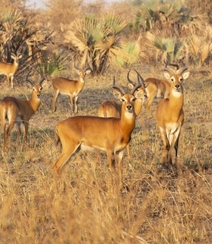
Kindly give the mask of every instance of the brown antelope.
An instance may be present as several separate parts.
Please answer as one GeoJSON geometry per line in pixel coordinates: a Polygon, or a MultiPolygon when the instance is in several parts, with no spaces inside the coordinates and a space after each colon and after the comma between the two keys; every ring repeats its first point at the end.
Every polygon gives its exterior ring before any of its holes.
{"type": "MultiPolygon", "coordinates": [[[[151,109],[150,111],[150,106],[152,103],[155,97],[158,98],[168,98],[170,93],[170,84],[167,80],[154,78],[147,78],[144,82],[144,84],[148,84],[148,87],[146,87],[147,97],[148,97],[146,101],[146,108],[150,116],[152,116],[151,109]]],[[[174,63],[169,63],[165,65],[173,66],[177,68],[177,70],[179,69],[179,65],[174,63]]]]}
{"type": "MultiPolygon", "coordinates": [[[[113,100],[107,100],[102,102],[98,109],[98,116],[101,117],[114,117],[118,118],[121,117],[121,112],[122,104],[113,100]]],[[[141,93],[141,98],[135,100],[134,108],[136,116],[137,116],[140,114],[142,107],[143,102],[147,96],[146,97],[146,92],[143,79],[136,70],[135,71],[137,72],[137,76],[138,80],[141,79],[140,82],[140,87],[138,87],[137,91],[139,90],[141,93]]],[[[132,80],[130,80],[129,74],[131,70],[128,73],[127,77],[128,81],[129,81],[128,86],[131,90],[135,87],[135,85],[132,80]]],[[[127,148],[128,156],[130,159],[130,147],[128,143],[127,148]]]]}
{"type": "Polygon", "coordinates": [[[172,162],[172,158],[171,151],[173,146],[175,150],[175,164],[178,168],[177,161],[178,146],[181,128],[184,120],[183,103],[184,98],[183,87],[182,82],[188,78],[190,73],[186,67],[174,71],[165,67],[164,71],[164,75],[167,80],[170,84],[170,94],[169,98],[165,98],[159,101],[157,108],[156,115],[157,124],[158,124],[164,147],[162,157],[163,155],[163,165],[167,166],[172,162]]]}
{"type": "Polygon", "coordinates": [[[59,94],[68,95],[69,95],[70,99],[70,103],[73,113],[77,113],[78,111],[78,107],[77,105],[79,93],[81,92],[84,87],[85,82],[84,80],[85,76],[91,72],[91,69],[87,67],[84,69],[79,69],[74,63],[74,67],[75,67],[79,75],[79,76],[78,80],[73,80],[62,77],[57,77],[52,79],[52,84],[54,92],[53,101],[53,110],[55,113],[56,109],[56,102],[59,94]]]}
{"type": "MultiPolygon", "coordinates": [[[[40,98],[42,88],[42,84],[44,80],[43,78],[39,83],[39,84],[33,86],[32,91],[31,98],[28,100],[19,99],[14,97],[4,97],[3,99],[0,103],[0,115],[2,127],[2,131],[4,135],[4,150],[5,150],[7,143],[9,135],[14,126],[14,124],[17,124],[18,130],[18,136],[22,135],[21,134],[21,124],[25,125],[24,126],[24,137],[26,142],[27,140],[27,135],[28,131],[29,121],[32,116],[38,109],[41,103],[40,98]]],[[[28,82],[32,85],[31,81],[27,80],[28,82]]]]}
{"type": "Polygon", "coordinates": [[[11,58],[15,61],[12,63],[0,62],[0,74],[2,74],[6,76],[7,77],[8,85],[11,85],[12,89],[14,86],[13,82],[15,73],[17,71],[19,64],[19,60],[22,56],[21,54],[17,55],[16,55],[12,53],[11,56],[11,58]]]}
{"type": "Polygon", "coordinates": [[[134,107],[135,100],[141,96],[139,91],[137,91],[139,84],[130,91],[132,92],[126,93],[122,88],[115,86],[115,78],[114,76],[113,90],[114,88],[113,95],[122,102],[121,117],[119,118],[104,118],[96,116],[79,116],[71,117],[58,123],[55,128],[55,133],[59,142],[60,141],[62,145],[62,152],[54,165],[54,176],[56,180],[58,174],[63,165],[67,163],[71,156],[81,148],[83,150],[88,149],[99,149],[107,152],[108,163],[112,172],[114,172],[115,166],[115,161],[117,158],[117,162],[119,171],[119,178],[121,185],[123,177],[122,161],[124,148],[126,147],[130,140],[131,134],[135,126],[135,121],[136,117],[134,107]]]}

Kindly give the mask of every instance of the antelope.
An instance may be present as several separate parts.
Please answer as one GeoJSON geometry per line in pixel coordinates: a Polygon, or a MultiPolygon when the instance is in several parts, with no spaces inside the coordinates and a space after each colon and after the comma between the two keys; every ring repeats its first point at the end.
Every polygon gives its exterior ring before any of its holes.
{"type": "Polygon", "coordinates": [[[57,138],[57,142],[61,142],[62,146],[62,152],[54,165],[54,176],[55,182],[62,167],[68,162],[72,155],[80,149],[84,150],[89,149],[98,149],[106,151],[109,167],[112,174],[115,169],[115,160],[117,160],[120,184],[122,186],[123,176],[122,161],[124,148],[126,147],[130,140],[132,132],[135,126],[136,115],[134,109],[135,100],[141,97],[141,92],[137,90],[141,85],[139,84],[128,93],[125,93],[124,89],[115,85],[115,76],[113,82],[113,93],[114,97],[122,102],[121,114],[121,118],[104,118],[96,116],[80,116],[70,117],[58,123],[55,128],[55,133],[57,138]]]}
{"type": "Polygon", "coordinates": [[[9,87],[10,85],[11,82],[11,87],[14,88],[14,84],[13,83],[15,72],[17,71],[19,64],[19,60],[22,56],[21,54],[17,55],[16,55],[12,53],[11,56],[11,58],[15,61],[12,63],[0,62],[0,74],[2,74],[6,76],[7,77],[8,85],[9,87]]]}
{"type": "Polygon", "coordinates": [[[149,84],[147,88],[146,89],[147,97],[148,97],[146,101],[146,108],[150,116],[152,116],[151,109],[150,111],[150,106],[152,103],[155,97],[160,98],[167,98],[169,97],[170,89],[170,83],[166,80],[159,79],[153,78],[148,78],[145,80],[145,84],[149,84]]]}
{"type": "MultiPolygon", "coordinates": [[[[160,98],[168,98],[170,93],[170,84],[166,79],[148,78],[144,81],[144,84],[149,84],[147,88],[146,87],[147,97],[148,97],[146,101],[146,108],[150,116],[152,116],[152,114],[150,108],[151,105],[155,97],[160,98]]],[[[173,66],[177,68],[178,71],[179,69],[179,65],[174,63],[168,63],[167,65],[173,66]]]]}
{"type": "Polygon", "coordinates": [[[81,92],[84,87],[85,82],[84,80],[85,76],[91,72],[91,69],[87,67],[83,69],[79,69],[74,63],[74,67],[75,67],[79,75],[79,76],[78,80],[73,80],[62,77],[57,77],[53,79],[52,80],[52,84],[54,92],[53,101],[53,111],[55,112],[57,108],[56,106],[56,102],[59,94],[69,95],[70,99],[70,103],[73,113],[77,113],[78,111],[78,107],[77,105],[79,93],[81,92]]]}
{"type": "Polygon", "coordinates": [[[29,121],[32,116],[38,109],[41,103],[40,98],[42,87],[43,89],[42,84],[45,79],[43,78],[39,83],[39,84],[33,86],[32,82],[28,80],[27,80],[33,87],[32,86],[32,91],[31,98],[28,100],[19,99],[14,97],[4,97],[0,103],[0,115],[2,127],[2,131],[4,135],[4,151],[6,147],[9,135],[14,126],[14,124],[16,124],[18,128],[18,138],[21,134],[21,124],[25,125],[24,126],[24,137],[26,142],[27,140],[27,136],[29,124],[29,121]]]}
{"type": "Polygon", "coordinates": [[[190,73],[187,67],[184,67],[175,71],[171,70],[165,66],[164,71],[164,76],[170,84],[170,94],[169,98],[165,98],[159,101],[156,112],[156,117],[164,147],[162,155],[163,159],[163,164],[166,168],[170,164],[172,164],[172,147],[174,147],[175,153],[175,164],[178,169],[177,158],[178,146],[181,129],[184,121],[183,100],[184,100],[183,85],[183,81],[187,79],[190,73]]]}
{"type": "MultiPolygon", "coordinates": [[[[117,117],[117,118],[121,117],[121,114],[122,104],[113,100],[107,100],[102,102],[98,109],[98,116],[101,117],[117,117]]],[[[141,94],[141,98],[135,100],[134,108],[136,116],[137,116],[140,114],[142,107],[143,102],[147,96],[146,94],[146,90],[145,89],[148,85],[144,86],[144,81],[143,79],[137,71],[135,70],[137,72],[137,76],[138,80],[141,79],[140,83],[141,82],[142,82],[140,86],[137,90],[140,90],[141,94]]],[[[128,82],[128,86],[131,90],[132,89],[136,86],[135,85],[132,80],[130,80],[129,74],[131,70],[130,69],[127,75],[128,82]]],[[[130,147],[128,143],[127,148],[128,157],[130,158],[130,147]]]]}

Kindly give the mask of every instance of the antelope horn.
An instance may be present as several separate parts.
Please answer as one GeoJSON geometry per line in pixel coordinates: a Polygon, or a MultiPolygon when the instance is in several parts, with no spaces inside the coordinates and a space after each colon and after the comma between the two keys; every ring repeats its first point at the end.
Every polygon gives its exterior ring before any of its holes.
{"type": "Polygon", "coordinates": [[[166,71],[170,73],[175,74],[175,71],[168,67],[166,66],[168,66],[168,62],[165,62],[164,72],[165,71],[166,71]]]}
{"type": "Polygon", "coordinates": [[[44,75],[39,83],[40,86],[42,86],[42,84],[46,79],[44,75]]]}
{"type": "Polygon", "coordinates": [[[178,68],[176,69],[179,70],[179,64],[173,63],[168,63],[168,65],[178,68]]]}
{"type": "Polygon", "coordinates": [[[166,63],[164,60],[165,66],[166,69],[168,65],[173,66],[177,68],[177,71],[180,67],[179,64],[171,63],[170,64],[167,60],[166,63]]]}
{"type": "Polygon", "coordinates": [[[141,87],[141,84],[138,84],[131,90],[130,94],[134,95],[134,94],[137,89],[141,87]]]}
{"type": "Polygon", "coordinates": [[[144,84],[144,80],[140,74],[136,69],[135,71],[137,74],[137,78],[140,85],[143,85],[144,84]]]}
{"type": "Polygon", "coordinates": [[[185,66],[180,69],[178,69],[177,73],[181,75],[182,73],[188,69],[184,63],[183,62],[183,66],[185,66]]]}
{"type": "Polygon", "coordinates": [[[114,75],[113,82],[113,89],[115,89],[119,91],[122,95],[122,97],[125,93],[125,92],[121,87],[117,87],[115,84],[115,77],[114,75]]]}
{"type": "Polygon", "coordinates": [[[131,69],[130,69],[127,74],[127,78],[130,84],[131,83],[134,87],[135,85],[135,83],[131,80],[129,76],[131,69]]]}
{"type": "Polygon", "coordinates": [[[33,86],[34,85],[33,82],[28,79],[30,78],[28,78],[31,72],[31,70],[30,70],[27,75],[26,77],[26,81],[27,81],[33,86]]]}

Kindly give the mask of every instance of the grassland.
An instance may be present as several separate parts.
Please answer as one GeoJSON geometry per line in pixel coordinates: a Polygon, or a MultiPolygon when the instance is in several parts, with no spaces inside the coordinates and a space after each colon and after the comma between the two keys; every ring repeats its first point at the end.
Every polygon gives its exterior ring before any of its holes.
{"type": "MultiPolygon", "coordinates": [[[[10,147],[4,156],[0,156],[0,243],[16,243],[20,244],[33,243],[64,243],[103,244],[171,243],[176,244],[211,243],[212,237],[212,210],[211,206],[212,198],[212,158],[212,99],[211,95],[212,77],[191,74],[190,78],[184,83],[185,93],[185,122],[183,127],[179,145],[179,160],[183,174],[177,177],[166,173],[157,174],[157,168],[161,161],[162,143],[154,116],[150,118],[145,108],[137,119],[131,142],[131,158],[124,157],[124,180],[130,190],[119,192],[115,187],[111,187],[110,175],[105,154],[103,152],[99,161],[95,153],[79,153],[64,168],[61,181],[59,181],[57,191],[53,186],[53,180],[52,167],[60,152],[60,148],[55,146],[54,133],[54,127],[57,122],[70,116],[69,98],[61,95],[58,100],[58,109],[56,113],[51,112],[52,88],[45,87],[42,94],[42,104],[30,122],[29,136],[27,145],[16,140],[16,131],[13,132],[10,147]]],[[[126,76],[127,70],[114,71],[113,70],[103,76],[95,78],[86,76],[86,85],[79,98],[79,114],[96,115],[98,107],[102,100],[113,98],[111,86],[113,72],[115,72],[118,85],[126,86],[126,76]]],[[[16,86],[13,91],[1,84],[0,98],[9,95],[26,98],[30,96],[30,90],[24,86],[16,86]]],[[[152,76],[162,77],[162,72],[158,75],[156,70],[139,67],[138,69],[144,78],[152,76]]],[[[154,115],[157,101],[151,107],[154,115]]],[[[0,142],[1,147],[3,142],[1,135],[0,142]]]]}

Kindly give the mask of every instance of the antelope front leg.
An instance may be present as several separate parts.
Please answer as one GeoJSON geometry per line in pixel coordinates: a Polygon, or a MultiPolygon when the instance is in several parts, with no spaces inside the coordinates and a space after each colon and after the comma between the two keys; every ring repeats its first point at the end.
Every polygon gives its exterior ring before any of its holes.
{"type": "Polygon", "coordinates": [[[78,113],[78,103],[77,105],[78,100],[78,96],[77,96],[75,97],[74,98],[74,106],[73,110],[74,108],[74,113],[78,113]]]}
{"type": "Polygon", "coordinates": [[[175,152],[175,164],[177,169],[179,169],[178,160],[177,156],[178,154],[178,147],[180,135],[181,129],[181,125],[175,133],[174,136],[173,141],[175,152]]]}
{"type": "Polygon", "coordinates": [[[161,136],[163,143],[164,147],[162,155],[163,161],[163,165],[167,167],[168,167],[168,165],[170,162],[170,146],[169,141],[167,137],[165,129],[164,129],[160,127],[159,126],[161,136]]]}
{"type": "Polygon", "coordinates": [[[114,153],[110,150],[108,150],[107,153],[108,164],[109,166],[111,177],[111,185],[114,186],[114,180],[115,164],[115,160],[114,153]]]}
{"type": "Polygon", "coordinates": [[[70,96],[70,107],[72,112],[75,113],[74,99],[74,97],[70,96]]]}
{"type": "Polygon", "coordinates": [[[121,151],[116,154],[117,158],[118,169],[119,177],[119,188],[121,189],[123,186],[123,163],[122,159],[123,159],[124,150],[121,151]]]}
{"type": "Polygon", "coordinates": [[[13,90],[14,86],[14,82],[13,84],[14,78],[13,74],[10,78],[11,87],[13,90]]]}
{"type": "Polygon", "coordinates": [[[24,138],[26,144],[27,142],[27,137],[29,125],[29,123],[30,122],[26,121],[24,123],[24,138]]]}
{"type": "Polygon", "coordinates": [[[53,98],[52,102],[53,112],[55,112],[57,108],[56,105],[57,100],[59,93],[59,92],[60,91],[56,90],[55,89],[53,98]]]}

